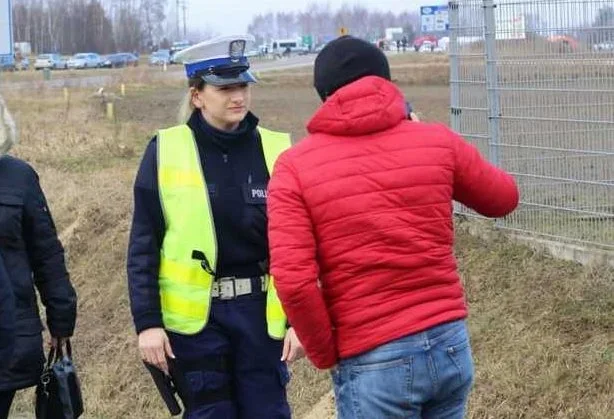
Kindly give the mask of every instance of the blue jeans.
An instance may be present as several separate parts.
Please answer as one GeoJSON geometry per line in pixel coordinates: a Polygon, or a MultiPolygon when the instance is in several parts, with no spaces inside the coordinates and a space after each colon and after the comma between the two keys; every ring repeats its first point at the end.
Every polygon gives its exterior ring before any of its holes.
{"type": "Polygon", "coordinates": [[[354,357],[343,359],[332,372],[338,416],[339,419],[374,419],[407,418],[442,419],[462,419],[473,380],[473,364],[469,339],[465,322],[461,320],[439,325],[425,331],[401,338],[354,357]]]}

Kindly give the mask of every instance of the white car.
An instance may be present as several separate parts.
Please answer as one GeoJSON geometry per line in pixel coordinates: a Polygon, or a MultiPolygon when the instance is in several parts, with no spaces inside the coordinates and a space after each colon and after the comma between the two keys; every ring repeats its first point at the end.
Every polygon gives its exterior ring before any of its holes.
{"type": "Polygon", "coordinates": [[[35,61],[34,66],[36,70],[47,68],[52,69],[67,69],[67,61],[58,54],[51,53],[53,54],[42,54],[38,55],[35,61]]]}
{"type": "Polygon", "coordinates": [[[420,46],[419,51],[419,52],[424,53],[433,52],[436,47],[436,45],[428,41],[426,41],[420,46]]]}
{"type": "Polygon", "coordinates": [[[93,68],[97,68],[101,66],[103,61],[100,55],[95,53],[80,53],[76,54],[68,60],[68,68],[77,69],[93,68]]]}
{"type": "Polygon", "coordinates": [[[605,43],[595,44],[592,48],[596,51],[609,51],[614,50],[614,43],[610,43],[604,42],[605,43]]]}

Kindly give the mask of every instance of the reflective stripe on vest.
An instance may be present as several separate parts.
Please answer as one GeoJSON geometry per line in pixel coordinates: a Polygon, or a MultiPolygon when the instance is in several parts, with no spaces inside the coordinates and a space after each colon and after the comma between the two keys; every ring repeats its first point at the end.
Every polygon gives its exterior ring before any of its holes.
{"type": "MultiPolygon", "coordinates": [[[[216,268],[217,256],[217,241],[206,183],[196,143],[191,129],[186,124],[159,131],[157,140],[158,170],[158,183],[166,227],[160,256],[159,283],[163,321],[166,329],[178,333],[190,335],[200,332],[207,324],[211,302],[211,291],[214,278],[202,268],[200,261],[192,259],[192,250],[199,250],[205,254],[214,272],[216,268]]],[[[285,334],[287,320],[276,292],[272,277],[268,276],[269,284],[267,295],[266,319],[269,336],[281,340],[285,334]]],[[[267,169],[270,174],[279,155],[291,146],[290,135],[259,128],[267,169]]]]}

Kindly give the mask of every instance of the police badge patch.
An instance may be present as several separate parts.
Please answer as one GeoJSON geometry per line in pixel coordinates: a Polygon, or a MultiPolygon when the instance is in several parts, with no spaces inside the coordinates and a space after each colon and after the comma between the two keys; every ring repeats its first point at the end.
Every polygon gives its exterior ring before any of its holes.
{"type": "Polygon", "coordinates": [[[232,61],[237,61],[244,56],[245,47],[246,45],[246,41],[244,40],[235,40],[230,42],[229,47],[229,56],[232,61]]]}
{"type": "Polygon", "coordinates": [[[254,184],[248,183],[242,185],[244,200],[245,203],[253,205],[266,205],[268,195],[267,188],[267,184],[254,184]]]}

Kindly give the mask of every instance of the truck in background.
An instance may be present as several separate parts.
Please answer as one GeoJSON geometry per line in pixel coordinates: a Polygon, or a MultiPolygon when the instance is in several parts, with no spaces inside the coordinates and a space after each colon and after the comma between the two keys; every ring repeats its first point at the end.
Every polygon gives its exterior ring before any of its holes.
{"type": "Polygon", "coordinates": [[[193,44],[189,41],[185,40],[181,41],[177,41],[173,43],[169,50],[170,52],[170,62],[171,64],[175,64],[177,63],[174,59],[175,54],[178,52],[191,46],[193,44]]]}

